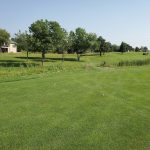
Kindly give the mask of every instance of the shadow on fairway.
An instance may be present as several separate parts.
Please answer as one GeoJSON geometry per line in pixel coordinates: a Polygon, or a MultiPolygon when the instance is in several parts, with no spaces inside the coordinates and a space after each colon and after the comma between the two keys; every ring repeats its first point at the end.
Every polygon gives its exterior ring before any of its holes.
{"type": "Polygon", "coordinates": [[[9,60],[0,60],[0,67],[32,67],[39,66],[39,64],[31,63],[27,63],[23,61],[19,61],[9,60]]]}
{"type": "MultiPolygon", "coordinates": [[[[62,58],[45,58],[45,62],[51,62],[62,61],[62,58]]],[[[40,62],[41,62],[41,57],[29,57],[28,59],[33,61],[40,62]]],[[[64,61],[77,62],[78,62],[76,58],[64,58],[64,61]]],[[[14,58],[22,59],[26,60],[28,58],[24,57],[16,57],[14,58]]],[[[82,60],[79,62],[84,62],[82,60]]]]}
{"type": "Polygon", "coordinates": [[[21,60],[0,60],[0,63],[23,63],[25,61],[21,60]]]}
{"type": "MultiPolygon", "coordinates": [[[[64,58],[64,61],[67,61],[78,62],[76,58],[64,58]]],[[[48,58],[51,60],[58,61],[62,61],[62,58],[48,58]]],[[[84,62],[82,60],[79,62],[84,62]]]]}
{"type": "MultiPolygon", "coordinates": [[[[29,60],[38,61],[36,62],[41,62],[41,57],[28,57],[29,60]]],[[[27,60],[27,57],[16,57],[14,58],[20,59],[27,60]]]]}
{"type": "Polygon", "coordinates": [[[98,53],[95,53],[91,54],[81,54],[81,56],[100,56],[100,54],[98,53]]]}

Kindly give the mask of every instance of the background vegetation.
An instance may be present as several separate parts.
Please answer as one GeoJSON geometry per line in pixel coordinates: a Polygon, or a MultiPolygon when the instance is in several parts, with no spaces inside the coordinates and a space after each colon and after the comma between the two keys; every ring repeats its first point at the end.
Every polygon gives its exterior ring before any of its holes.
{"type": "MultiPolygon", "coordinates": [[[[120,46],[111,43],[106,40],[101,36],[96,35],[98,34],[93,33],[89,33],[84,29],[79,27],[73,31],[68,32],[63,28],[61,26],[58,22],[54,21],[42,20],[37,20],[29,26],[29,28],[27,31],[23,32],[20,31],[14,35],[11,39],[14,42],[16,42],[18,49],[18,51],[26,51],[27,53],[27,58],[29,52],[41,52],[42,54],[42,64],[44,63],[45,59],[45,54],[50,52],[51,53],[55,53],[62,54],[62,59],[64,62],[64,53],[77,54],[77,60],[80,61],[80,55],[91,52],[89,53],[99,53],[100,56],[104,55],[107,52],[122,52],[120,53],[129,52],[144,52],[145,55],[147,55],[148,49],[145,45],[145,47],[138,48],[138,47],[134,48],[130,45],[124,42],[122,42],[120,46]]],[[[7,44],[10,42],[9,40],[10,34],[5,30],[1,29],[0,32],[0,39],[1,47],[4,43],[7,44]]]]}

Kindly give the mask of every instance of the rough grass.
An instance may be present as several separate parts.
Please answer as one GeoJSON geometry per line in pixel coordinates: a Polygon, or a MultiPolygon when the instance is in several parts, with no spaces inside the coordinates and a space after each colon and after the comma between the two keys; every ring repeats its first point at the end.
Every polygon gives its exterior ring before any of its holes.
{"type": "MultiPolygon", "coordinates": [[[[9,150],[14,150],[18,149],[23,150],[45,149],[64,150],[119,150],[149,150],[150,146],[150,118],[150,97],[150,80],[149,76],[150,72],[150,66],[147,65],[139,67],[135,66],[131,67],[98,67],[96,66],[106,60],[106,63],[111,65],[120,61],[121,60],[127,60],[131,58],[131,60],[144,59],[143,54],[131,54],[120,55],[122,54],[108,54],[100,58],[97,56],[85,56],[81,58],[82,62],[67,61],[62,64],[60,60],[52,62],[48,60],[43,68],[39,66],[33,67],[1,67],[0,72],[5,70],[6,72],[10,69],[8,73],[13,71],[15,74],[5,77],[1,77],[0,88],[0,149],[9,150]],[[52,68],[49,70],[47,69],[52,65],[64,65],[56,70],[52,68]],[[22,70],[26,71],[22,76],[18,75],[22,70]],[[36,71],[41,69],[41,73],[36,71]],[[27,73],[31,68],[31,73],[27,73]]],[[[2,60],[17,60],[20,58],[14,58],[15,55],[11,55],[1,56],[2,60]]],[[[48,55],[52,57],[60,57],[60,55],[56,56],[48,55]]]]}
{"type": "Polygon", "coordinates": [[[119,66],[138,66],[149,65],[150,63],[150,58],[147,59],[139,60],[126,61],[122,61],[117,64],[119,66]]]}
{"type": "Polygon", "coordinates": [[[28,75],[45,73],[51,71],[51,72],[68,71],[72,71],[81,70],[85,69],[85,70],[98,67],[110,67],[123,66],[127,66],[136,65],[139,61],[141,65],[145,65],[149,63],[150,62],[146,60],[150,60],[150,55],[148,56],[143,56],[142,53],[127,53],[123,54],[117,53],[109,53],[101,57],[98,55],[93,55],[89,54],[82,56],[81,57],[81,61],[77,63],[76,55],[65,55],[65,60],[66,61],[62,62],[61,55],[57,54],[46,54],[46,59],[44,65],[44,67],[42,67],[41,62],[41,54],[39,53],[33,54],[29,54],[29,60],[27,61],[26,57],[26,53],[8,54],[4,54],[0,53],[0,75],[2,80],[2,78],[11,77],[16,77],[28,75]]]}

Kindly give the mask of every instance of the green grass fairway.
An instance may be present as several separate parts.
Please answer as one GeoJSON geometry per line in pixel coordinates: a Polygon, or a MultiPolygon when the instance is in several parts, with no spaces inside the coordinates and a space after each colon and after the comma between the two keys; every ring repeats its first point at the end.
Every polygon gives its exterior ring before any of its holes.
{"type": "MultiPolygon", "coordinates": [[[[149,150],[150,148],[150,65],[126,67],[119,67],[112,65],[122,60],[133,60],[150,58],[150,56],[143,56],[141,53],[118,54],[111,53],[101,58],[98,56],[85,56],[81,58],[82,62],[70,61],[71,60],[66,61],[62,64],[61,60],[47,60],[44,67],[39,66],[29,67],[24,67],[20,64],[26,62],[26,60],[21,58],[26,54],[1,54],[0,57],[0,115],[0,150],[149,150]],[[100,64],[105,61],[109,65],[105,67],[99,67],[100,64]],[[10,65],[14,63],[14,67],[10,65]]],[[[29,60],[30,63],[40,64],[38,58],[35,60],[29,60]]],[[[47,57],[61,57],[61,55],[47,55],[47,57]]],[[[75,55],[67,55],[66,58],[75,58],[75,55]]],[[[39,57],[39,54],[31,54],[33,57],[39,57]]]]}

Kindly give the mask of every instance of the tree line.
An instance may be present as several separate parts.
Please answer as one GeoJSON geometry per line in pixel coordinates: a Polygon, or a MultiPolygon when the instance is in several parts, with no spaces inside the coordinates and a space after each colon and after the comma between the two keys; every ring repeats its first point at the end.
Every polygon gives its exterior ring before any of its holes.
{"type": "MultiPolygon", "coordinates": [[[[17,43],[18,51],[24,51],[31,52],[41,52],[42,54],[42,59],[44,62],[46,52],[58,53],[62,53],[62,57],[64,53],[75,53],[77,54],[77,58],[78,62],[80,59],[80,55],[87,52],[95,53],[99,53],[100,56],[104,55],[107,52],[119,52],[123,53],[129,51],[141,52],[140,51],[146,52],[148,51],[148,47],[143,47],[139,48],[139,47],[134,48],[130,45],[124,42],[122,42],[120,46],[111,43],[105,40],[102,36],[98,36],[97,34],[93,33],[89,33],[84,29],[79,27],[73,31],[68,32],[63,28],[61,26],[58,22],[54,21],[42,20],[38,20],[36,21],[30,25],[28,31],[22,32],[20,31],[14,35],[14,36],[11,40],[17,43]]],[[[0,29],[0,46],[2,46],[5,42],[5,44],[9,43],[10,35],[6,30],[0,29]]]]}

